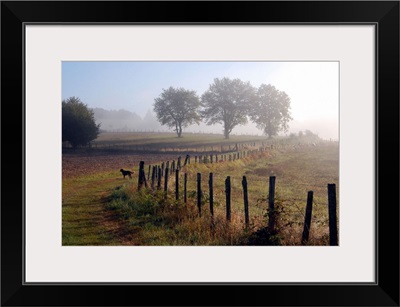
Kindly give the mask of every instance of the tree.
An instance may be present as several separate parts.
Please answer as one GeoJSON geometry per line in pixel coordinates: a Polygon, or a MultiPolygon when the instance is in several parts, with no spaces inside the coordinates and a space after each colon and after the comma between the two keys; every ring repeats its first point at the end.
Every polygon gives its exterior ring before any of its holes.
{"type": "Polygon", "coordinates": [[[194,123],[200,124],[201,118],[198,111],[201,105],[200,100],[195,91],[187,90],[183,88],[177,88],[169,87],[167,90],[163,89],[163,91],[159,97],[155,99],[154,108],[158,120],[162,125],[166,125],[171,128],[175,128],[178,137],[182,137],[182,129],[194,123]]]}
{"type": "Polygon", "coordinates": [[[280,91],[270,84],[267,85],[261,84],[257,91],[257,97],[250,116],[260,130],[262,130],[264,134],[271,138],[276,135],[281,131],[287,132],[288,128],[288,122],[292,120],[290,112],[290,98],[284,91],[280,91]]]}
{"type": "Polygon", "coordinates": [[[221,79],[215,78],[214,83],[210,85],[208,90],[202,95],[201,100],[204,106],[204,110],[201,112],[202,116],[206,121],[207,125],[219,123],[223,124],[223,130],[224,136],[227,140],[234,127],[248,123],[248,117],[255,95],[255,88],[248,82],[244,82],[239,79],[232,79],[225,77],[221,79]]]}
{"type": "Polygon", "coordinates": [[[74,96],[62,101],[62,142],[67,141],[71,144],[73,148],[77,148],[79,146],[88,144],[91,141],[97,138],[98,134],[99,134],[100,124],[96,125],[94,118],[94,111],[90,109],[78,98],[74,96]]]}

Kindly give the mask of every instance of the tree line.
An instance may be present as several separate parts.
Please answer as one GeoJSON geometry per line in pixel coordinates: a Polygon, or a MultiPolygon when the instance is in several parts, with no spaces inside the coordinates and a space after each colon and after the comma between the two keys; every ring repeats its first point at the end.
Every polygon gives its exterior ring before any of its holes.
{"type": "Polygon", "coordinates": [[[178,137],[182,136],[183,128],[204,121],[207,125],[222,124],[224,137],[228,139],[231,132],[236,126],[247,124],[249,120],[255,123],[258,129],[262,130],[264,134],[270,138],[276,135],[281,131],[287,132],[289,122],[292,118],[290,112],[290,97],[283,91],[278,90],[276,87],[270,84],[262,84],[257,88],[251,85],[250,82],[245,82],[237,78],[233,79],[225,77],[220,79],[216,78],[206,91],[200,97],[195,91],[182,88],[175,88],[171,86],[167,89],[163,89],[161,94],[156,98],[153,106],[159,122],[171,128],[176,132],[178,137]]]}
{"type": "MultiPolygon", "coordinates": [[[[246,124],[250,120],[256,124],[257,128],[270,138],[282,131],[286,132],[288,128],[288,122],[292,120],[290,112],[290,97],[284,92],[279,90],[272,85],[262,84],[257,88],[239,79],[232,79],[225,77],[220,79],[216,78],[206,91],[200,97],[195,91],[182,88],[169,87],[168,89],[163,89],[159,97],[155,98],[153,106],[158,120],[162,124],[174,129],[178,137],[182,137],[183,128],[204,121],[207,125],[222,124],[224,137],[228,139],[232,131],[236,126],[246,124]]],[[[70,143],[73,148],[84,145],[97,138],[100,131],[100,124],[96,124],[93,111],[77,97],[74,96],[62,101],[62,141],[70,143]]]]}

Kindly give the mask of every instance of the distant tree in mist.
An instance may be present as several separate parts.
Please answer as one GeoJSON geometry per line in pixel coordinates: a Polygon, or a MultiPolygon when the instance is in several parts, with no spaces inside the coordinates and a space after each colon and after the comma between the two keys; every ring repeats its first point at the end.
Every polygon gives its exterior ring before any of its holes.
{"type": "Polygon", "coordinates": [[[178,137],[181,137],[183,128],[195,123],[199,124],[201,120],[199,113],[199,109],[201,105],[200,100],[195,91],[186,90],[183,88],[177,88],[169,87],[167,90],[163,89],[163,91],[158,98],[155,99],[154,108],[158,120],[162,125],[166,125],[176,131],[178,137]]]}
{"type": "Polygon", "coordinates": [[[97,138],[100,130],[100,124],[96,125],[93,110],[88,108],[79,98],[73,96],[67,99],[62,101],[62,141],[68,141],[73,148],[83,145],[87,145],[91,141],[97,138]]]}
{"type": "Polygon", "coordinates": [[[255,88],[248,82],[244,82],[239,79],[232,79],[225,77],[221,79],[217,78],[214,79],[214,83],[210,85],[208,90],[201,96],[201,100],[204,106],[204,108],[201,113],[207,124],[208,125],[219,123],[223,124],[223,132],[226,139],[228,139],[230,134],[235,127],[239,125],[245,125],[248,121],[248,116],[255,98],[255,88]]]}
{"type": "Polygon", "coordinates": [[[258,129],[262,130],[264,134],[270,138],[278,134],[280,131],[287,132],[288,128],[288,124],[292,119],[290,112],[290,105],[291,103],[290,98],[284,91],[280,91],[270,84],[267,85],[261,84],[257,91],[257,98],[253,106],[250,116],[252,120],[256,125],[258,129]]]}

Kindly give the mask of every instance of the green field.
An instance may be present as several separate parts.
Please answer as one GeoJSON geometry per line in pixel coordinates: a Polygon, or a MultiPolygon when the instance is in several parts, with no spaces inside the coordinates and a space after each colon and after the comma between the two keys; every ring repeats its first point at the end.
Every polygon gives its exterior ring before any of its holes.
{"type": "MultiPolygon", "coordinates": [[[[63,178],[63,245],[242,245],[251,244],[300,245],[308,190],[314,192],[313,212],[308,245],[329,245],[327,183],[335,183],[339,193],[339,147],[337,143],[321,142],[311,145],[314,140],[306,139],[281,138],[272,142],[260,137],[243,136],[223,141],[220,135],[192,135],[179,139],[172,135],[115,133],[101,135],[96,142],[106,144],[122,142],[139,146],[145,146],[161,144],[165,147],[190,147],[195,150],[191,157],[191,163],[181,168],[179,174],[179,200],[175,200],[175,174],[170,175],[167,197],[160,191],[143,188],[138,192],[138,162],[131,168],[136,172],[133,179],[123,179],[113,166],[108,169],[104,162],[98,172],[63,178]],[[275,144],[272,148],[230,161],[227,156],[225,162],[220,153],[219,163],[194,163],[194,156],[204,155],[204,144],[220,149],[220,144],[233,145],[241,142],[245,145],[238,150],[251,150],[263,144],[269,146],[275,144]],[[277,215],[275,232],[271,234],[265,232],[268,221],[268,189],[270,176],[276,176],[276,194],[275,200],[277,215]],[[242,181],[244,175],[247,179],[248,185],[249,211],[250,223],[245,225],[242,181]],[[226,221],[226,207],[225,180],[228,175],[231,179],[231,221],[226,221]],[[209,202],[208,175],[213,172],[214,215],[211,219],[209,202]],[[197,173],[201,173],[202,202],[200,218],[197,205],[197,173]],[[183,175],[187,173],[187,204],[183,200],[183,175]]],[[[146,177],[148,165],[159,165],[167,160],[171,161],[171,157],[160,153],[150,159],[147,154],[137,159],[145,161],[146,177]]],[[[72,163],[68,160],[62,169],[70,167],[72,163]]],[[[83,157],[76,156],[81,162],[83,157]]]]}

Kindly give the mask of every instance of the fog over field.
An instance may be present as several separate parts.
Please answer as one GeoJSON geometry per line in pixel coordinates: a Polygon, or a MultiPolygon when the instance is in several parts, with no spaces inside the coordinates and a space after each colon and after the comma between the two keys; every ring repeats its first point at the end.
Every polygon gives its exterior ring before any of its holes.
{"type": "MultiPolygon", "coordinates": [[[[154,100],[159,97],[163,90],[171,87],[182,88],[195,91],[199,98],[207,90],[215,78],[237,78],[258,88],[261,84],[271,84],[288,95],[291,101],[290,109],[293,120],[288,123],[288,132],[280,132],[279,135],[286,135],[300,131],[309,130],[324,139],[339,140],[339,62],[204,62],[199,62],[62,62],[62,99],[67,99],[72,96],[78,97],[90,108],[94,109],[96,122],[101,124],[101,129],[108,131],[174,131],[166,126],[160,125],[153,110],[154,100]]],[[[183,129],[183,137],[185,132],[222,133],[223,129],[221,124],[216,124],[209,126],[202,122],[183,129]]],[[[232,130],[232,134],[252,134],[261,135],[262,131],[256,128],[255,124],[250,122],[246,125],[238,125],[232,130]]]]}
{"type": "MultiPolygon", "coordinates": [[[[151,132],[172,132],[167,126],[163,126],[158,122],[155,113],[150,110],[142,117],[135,113],[125,110],[107,110],[100,108],[94,108],[94,115],[97,124],[101,124],[101,129],[105,131],[111,131],[128,132],[132,131],[151,132]]],[[[291,121],[289,125],[289,129],[287,133],[280,133],[284,135],[301,131],[309,130],[313,132],[323,139],[330,140],[328,139],[337,140],[338,132],[338,121],[331,118],[322,119],[296,120],[291,121]]],[[[184,132],[199,133],[204,133],[223,134],[223,128],[221,124],[217,124],[209,126],[204,123],[200,123],[199,125],[195,124],[185,128],[184,132]]],[[[262,135],[262,131],[255,126],[252,122],[246,125],[238,126],[232,132],[233,135],[262,135]]]]}

